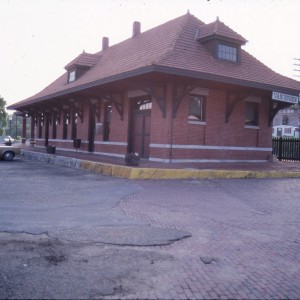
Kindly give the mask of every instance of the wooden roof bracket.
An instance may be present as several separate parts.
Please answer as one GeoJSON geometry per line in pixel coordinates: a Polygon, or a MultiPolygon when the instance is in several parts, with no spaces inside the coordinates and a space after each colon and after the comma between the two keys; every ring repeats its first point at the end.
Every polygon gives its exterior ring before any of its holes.
{"type": "Polygon", "coordinates": [[[97,121],[100,122],[101,109],[100,100],[99,101],[98,100],[94,106],[94,110],[97,121]]]}
{"type": "Polygon", "coordinates": [[[44,113],[42,110],[42,112],[38,112],[37,114],[37,118],[38,122],[37,123],[41,124],[42,122],[43,124],[45,119],[44,116],[45,118],[44,113]]]}
{"type": "Polygon", "coordinates": [[[228,123],[231,115],[236,105],[242,101],[247,97],[251,95],[250,94],[249,92],[243,93],[231,93],[228,91],[227,90],[226,99],[226,104],[225,119],[225,123],[228,123]]]}
{"type": "Polygon", "coordinates": [[[272,123],[275,116],[279,111],[288,107],[291,106],[291,103],[287,103],[275,101],[273,101],[270,97],[269,101],[270,105],[269,114],[269,127],[272,126],[272,123]]]}
{"type": "Polygon", "coordinates": [[[111,94],[109,93],[103,98],[106,99],[112,103],[113,103],[117,110],[119,114],[122,121],[123,121],[124,104],[124,97],[123,93],[120,93],[120,101],[117,101],[115,97],[111,94]]]}
{"type": "Polygon", "coordinates": [[[165,84],[163,87],[163,94],[162,96],[157,93],[154,88],[154,86],[150,86],[142,88],[140,89],[151,95],[155,100],[158,104],[161,112],[162,113],[162,117],[165,118],[166,116],[166,95],[167,89],[165,84]]]}
{"type": "Polygon", "coordinates": [[[34,121],[34,125],[37,126],[37,114],[34,114],[33,121],[34,121]]]}
{"type": "Polygon", "coordinates": [[[27,114],[28,116],[28,111],[26,110],[20,110],[20,113],[16,114],[19,116],[26,117],[27,114]]]}
{"type": "MultiPolygon", "coordinates": [[[[97,119],[98,122],[100,122],[100,109],[101,107],[100,102],[101,100],[97,98],[92,98],[88,100],[88,104],[91,109],[93,110],[94,114],[94,115],[97,119]]],[[[83,105],[82,107],[82,120],[83,118],[83,105]]]]}
{"type": "Polygon", "coordinates": [[[37,113],[33,111],[30,111],[28,114],[30,118],[31,116],[32,121],[33,121],[35,126],[37,126],[37,113]]]}
{"type": "Polygon", "coordinates": [[[173,87],[173,118],[175,118],[180,104],[185,96],[188,94],[198,86],[198,85],[195,84],[185,85],[183,90],[180,94],[178,91],[178,88],[176,84],[174,82],[173,87]]]}
{"type": "Polygon", "coordinates": [[[71,105],[68,103],[62,103],[60,107],[60,116],[62,113],[63,118],[63,122],[65,122],[65,120],[69,120],[67,121],[70,122],[71,112],[71,105]]]}
{"type": "Polygon", "coordinates": [[[57,120],[60,125],[61,123],[61,118],[62,112],[65,113],[70,109],[69,105],[61,104],[56,104],[56,106],[53,106],[51,109],[53,117],[56,122],[57,120]]]}
{"type": "Polygon", "coordinates": [[[155,91],[155,86],[151,85],[146,85],[148,86],[143,85],[143,86],[136,84],[131,84],[131,86],[144,92],[154,98],[157,103],[159,106],[163,118],[167,117],[166,116],[166,98],[167,88],[165,84],[163,87],[163,94],[161,95],[155,91]]]}
{"type": "Polygon", "coordinates": [[[84,106],[83,102],[79,102],[79,101],[77,102],[73,102],[73,110],[74,114],[78,113],[77,114],[81,121],[82,124],[83,122],[83,116],[84,106]]]}
{"type": "Polygon", "coordinates": [[[53,117],[52,119],[53,112],[51,111],[47,113],[48,115],[48,119],[49,125],[52,125],[52,121],[53,117]]]}
{"type": "Polygon", "coordinates": [[[54,120],[54,121],[58,121],[59,125],[61,121],[60,114],[61,116],[61,108],[53,107],[52,110],[52,116],[54,120]]]}

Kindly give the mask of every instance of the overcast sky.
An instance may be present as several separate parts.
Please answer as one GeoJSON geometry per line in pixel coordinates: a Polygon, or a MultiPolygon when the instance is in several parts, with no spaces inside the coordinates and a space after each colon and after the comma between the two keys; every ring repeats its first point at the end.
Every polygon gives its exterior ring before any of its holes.
{"type": "Polygon", "coordinates": [[[218,15],[219,19],[249,41],[243,48],[275,71],[283,75],[296,79],[300,78],[293,75],[300,73],[294,71],[294,58],[300,58],[300,0],[144,0],[0,0],[0,95],[10,104],[17,102],[35,94],[48,85],[64,72],[64,66],[84,50],[93,53],[101,50],[102,37],[107,36],[110,40],[110,46],[130,37],[132,32],[132,23],[140,20],[142,32],[187,13],[187,10],[199,19],[206,23],[213,22],[218,15]]]}

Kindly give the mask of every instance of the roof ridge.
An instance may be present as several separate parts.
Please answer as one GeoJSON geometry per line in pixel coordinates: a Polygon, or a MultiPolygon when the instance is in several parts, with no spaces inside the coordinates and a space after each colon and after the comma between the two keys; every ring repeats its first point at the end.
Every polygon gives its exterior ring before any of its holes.
{"type": "Polygon", "coordinates": [[[153,64],[158,64],[160,63],[170,55],[173,51],[176,46],[176,45],[183,30],[185,25],[190,17],[194,17],[193,15],[188,12],[184,15],[181,17],[185,17],[183,19],[180,27],[176,34],[174,39],[170,48],[154,61],[153,64]]]}
{"type": "Polygon", "coordinates": [[[218,32],[220,22],[218,16],[215,22],[214,20],[214,28],[213,32],[216,33],[218,32]]]}

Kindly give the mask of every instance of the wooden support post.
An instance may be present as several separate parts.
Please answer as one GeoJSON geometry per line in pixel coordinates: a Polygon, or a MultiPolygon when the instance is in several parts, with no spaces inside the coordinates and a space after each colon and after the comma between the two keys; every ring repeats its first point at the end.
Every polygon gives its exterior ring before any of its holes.
{"type": "Polygon", "coordinates": [[[23,116],[22,123],[22,133],[21,140],[23,144],[26,142],[26,116],[23,116]]]}
{"type": "Polygon", "coordinates": [[[31,145],[35,144],[35,126],[36,124],[35,119],[35,115],[33,115],[32,117],[31,115],[30,130],[30,144],[33,144],[31,145]]]}

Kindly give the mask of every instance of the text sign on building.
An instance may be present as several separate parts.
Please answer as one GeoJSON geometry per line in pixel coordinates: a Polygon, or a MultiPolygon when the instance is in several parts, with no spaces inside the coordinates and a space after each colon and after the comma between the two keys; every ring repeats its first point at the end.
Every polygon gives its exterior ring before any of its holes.
{"type": "Polygon", "coordinates": [[[299,101],[299,97],[297,96],[295,96],[278,92],[273,91],[272,94],[272,99],[275,100],[276,100],[289,103],[297,104],[299,101]]]}

